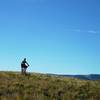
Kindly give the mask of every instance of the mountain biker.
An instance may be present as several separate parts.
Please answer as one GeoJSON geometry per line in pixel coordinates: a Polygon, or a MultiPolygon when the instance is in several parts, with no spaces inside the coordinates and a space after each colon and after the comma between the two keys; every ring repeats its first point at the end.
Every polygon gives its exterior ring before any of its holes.
{"type": "Polygon", "coordinates": [[[24,59],[21,63],[21,72],[22,74],[26,74],[26,70],[29,65],[26,60],[26,58],[24,58],[24,59]]]}

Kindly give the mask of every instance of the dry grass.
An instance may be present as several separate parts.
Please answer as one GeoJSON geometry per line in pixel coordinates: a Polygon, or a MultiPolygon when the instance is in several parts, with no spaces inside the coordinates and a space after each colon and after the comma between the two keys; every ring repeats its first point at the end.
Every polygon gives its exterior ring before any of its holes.
{"type": "Polygon", "coordinates": [[[34,73],[29,74],[26,76],[19,74],[21,73],[13,72],[0,72],[0,100],[100,100],[100,81],[88,81],[82,80],[71,78],[58,77],[50,76],[42,74],[38,74],[34,73]]]}

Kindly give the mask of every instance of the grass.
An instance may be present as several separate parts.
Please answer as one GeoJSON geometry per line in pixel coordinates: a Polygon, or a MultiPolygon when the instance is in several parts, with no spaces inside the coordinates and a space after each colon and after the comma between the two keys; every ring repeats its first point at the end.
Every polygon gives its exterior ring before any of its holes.
{"type": "Polygon", "coordinates": [[[60,77],[56,76],[52,76],[44,74],[33,73],[29,74],[26,76],[21,74],[17,72],[0,72],[0,100],[100,100],[100,81],[94,81],[82,80],[71,78],[60,77]]]}

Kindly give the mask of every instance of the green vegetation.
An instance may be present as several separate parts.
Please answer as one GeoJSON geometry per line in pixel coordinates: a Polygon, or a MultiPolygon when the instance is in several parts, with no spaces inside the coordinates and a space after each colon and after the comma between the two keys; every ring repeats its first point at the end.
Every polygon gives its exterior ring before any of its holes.
{"type": "Polygon", "coordinates": [[[49,76],[49,75],[33,73],[29,74],[26,76],[16,72],[0,72],[0,100],[100,100],[100,81],[88,81],[82,80],[71,78],[67,78],[55,76],[49,76]]]}

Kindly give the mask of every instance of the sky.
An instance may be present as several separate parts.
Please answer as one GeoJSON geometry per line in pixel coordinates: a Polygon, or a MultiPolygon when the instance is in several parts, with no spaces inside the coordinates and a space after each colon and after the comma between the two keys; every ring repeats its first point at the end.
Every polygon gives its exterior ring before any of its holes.
{"type": "Polygon", "coordinates": [[[30,65],[27,72],[51,73],[58,74],[100,74],[100,0],[0,0],[0,70],[3,71],[20,71],[20,64],[23,59],[23,58],[27,58],[27,61],[30,65]]]}

